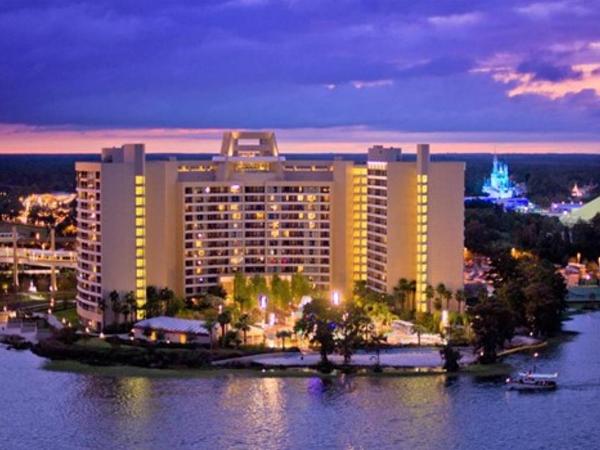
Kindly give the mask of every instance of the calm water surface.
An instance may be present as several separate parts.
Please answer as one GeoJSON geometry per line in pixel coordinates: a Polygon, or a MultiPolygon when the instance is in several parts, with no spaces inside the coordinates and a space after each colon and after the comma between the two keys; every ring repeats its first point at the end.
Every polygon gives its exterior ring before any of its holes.
{"type": "MultiPolygon", "coordinates": [[[[566,324],[565,328],[581,332],[575,338],[542,353],[539,363],[540,370],[560,371],[560,389],[551,393],[526,394],[505,391],[502,380],[463,376],[451,379],[441,376],[401,378],[345,378],[326,383],[317,378],[265,378],[224,374],[194,379],[121,377],[55,372],[43,369],[44,361],[28,352],[17,352],[0,349],[0,390],[3,408],[0,418],[0,449],[172,449],[197,448],[316,449],[330,448],[493,449],[545,449],[600,448],[600,317],[599,313],[579,316],[566,324]]],[[[519,356],[510,361],[516,367],[529,365],[527,357],[519,356]]]]}

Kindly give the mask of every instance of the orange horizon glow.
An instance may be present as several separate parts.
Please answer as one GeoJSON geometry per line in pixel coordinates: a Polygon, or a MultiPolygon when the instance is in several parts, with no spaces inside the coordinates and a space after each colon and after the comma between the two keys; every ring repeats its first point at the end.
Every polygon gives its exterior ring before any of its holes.
{"type": "MultiPolygon", "coordinates": [[[[412,153],[417,143],[430,143],[434,153],[600,153],[600,140],[584,134],[572,134],[565,137],[539,133],[428,133],[381,131],[359,127],[336,128],[274,129],[280,150],[285,153],[365,153],[370,146],[377,144],[402,147],[407,153],[412,153]]],[[[119,146],[125,143],[136,142],[145,143],[147,153],[219,153],[223,129],[201,129],[179,128],[175,129],[155,128],[134,129],[76,130],[57,127],[34,127],[22,125],[0,125],[0,154],[95,154],[105,147],[119,146]]]]}

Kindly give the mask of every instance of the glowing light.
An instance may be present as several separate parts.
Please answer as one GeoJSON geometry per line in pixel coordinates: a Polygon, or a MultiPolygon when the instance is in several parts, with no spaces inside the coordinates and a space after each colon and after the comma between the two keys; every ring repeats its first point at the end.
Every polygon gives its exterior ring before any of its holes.
{"type": "Polygon", "coordinates": [[[335,306],[339,306],[341,302],[340,293],[337,291],[333,291],[332,294],[332,304],[335,306]]]}
{"type": "Polygon", "coordinates": [[[267,296],[263,294],[259,296],[259,307],[264,310],[267,308],[268,300],[267,296]]]}

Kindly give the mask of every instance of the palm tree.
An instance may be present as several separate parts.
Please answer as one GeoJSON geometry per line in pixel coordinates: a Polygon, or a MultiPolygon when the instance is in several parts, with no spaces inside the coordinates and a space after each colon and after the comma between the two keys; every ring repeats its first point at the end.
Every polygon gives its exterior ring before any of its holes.
{"type": "Polygon", "coordinates": [[[443,283],[439,283],[435,288],[435,294],[434,299],[433,306],[435,310],[439,311],[442,309],[443,305],[443,299],[446,289],[445,285],[443,283]]]}
{"type": "Polygon", "coordinates": [[[406,303],[407,298],[410,287],[409,281],[405,278],[401,278],[398,282],[393,288],[393,295],[394,300],[398,302],[399,309],[401,310],[405,309],[406,303]]]}
{"type": "Polygon", "coordinates": [[[131,314],[130,319],[131,323],[135,320],[136,310],[136,305],[137,307],[135,295],[133,291],[130,291],[126,293],[124,297],[124,301],[126,305],[127,313],[131,314]]]}
{"type": "Polygon", "coordinates": [[[445,304],[445,309],[449,309],[449,304],[452,297],[452,293],[443,283],[439,283],[436,288],[436,292],[438,296],[439,302],[441,308],[444,308],[444,302],[445,304]]]}
{"type": "Polygon", "coordinates": [[[109,297],[111,304],[111,308],[113,315],[113,322],[118,321],[118,317],[120,313],[121,308],[120,301],[120,297],[119,293],[115,290],[114,290],[109,293],[109,297]]]}
{"type": "Polygon", "coordinates": [[[247,314],[242,314],[239,318],[237,322],[235,324],[236,329],[237,329],[242,332],[243,338],[243,344],[246,345],[247,343],[247,332],[250,331],[250,322],[251,320],[249,315],[247,314]]]}
{"type": "Polygon", "coordinates": [[[416,303],[415,305],[416,299],[416,281],[414,280],[410,280],[408,284],[408,289],[410,296],[409,304],[411,310],[415,310],[416,308],[416,303]]]}
{"type": "Polygon", "coordinates": [[[455,292],[454,297],[455,299],[458,304],[458,312],[461,313],[463,312],[463,304],[466,300],[466,297],[465,292],[463,289],[459,289],[455,292]]]}
{"type": "Polygon", "coordinates": [[[431,301],[434,297],[435,293],[434,289],[431,285],[427,285],[426,292],[425,290],[426,295],[426,299],[427,311],[431,313],[432,308],[431,301]]]}
{"type": "Polygon", "coordinates": [[[231,323],[232,317],[231,312],[228,310],[223,310],[217,317],[217,322],[220,324],[221,328],[221,338],[224,343],[224,339],[227,325],[231,323]]]}
{"type": "Polygon", "coordinates": [[[105,316],[105,312],[107,308],[107,304],[106,299],[102,298],[98,303],[98,308],[100,311],[102,315],[101,331],[103,330],[104,326],[105,316]]]}
{"type": "Polygon", "coordinates": [[[276,334],[276,338],[281,339],[281,343],[282,351],[286,350],[285,349],[285,339],[287,338],[291,338],[293,333],[289,330],[279,330],[276,334]]]}
{"type": "Polygon", "coordinates": [[[387,337],[380,333],[374,332],[370,334],[370,343],[375,347],[376,357],[376,369],[380,371],[380,360],[381,344],[387,342],[387,337]]]}
{"type": "Polygon", "coordinates": [[[217,323],[217,322],[216,318],[212,315],[207,315],[204,319],[204,326],[207,330],[209,334],[210,346],[211,351],[213,347],[213,335],[214,327],[217,323]]]}
{"type": "Polygon", "coordinates": [[[417,334],[418,346],[421,346],[421,334],[425,333],[427,331],[425,327],[423,325],[419,324],[414,324],[413,329],[415,334],[416,333],[417,334]]]}
{"type": "Polygon", "coordinates": [[[123,320],[125,324],[127,321],[127,319],[130,313],[130,309],[128,304],[126,303],[121,303],[121,305],[119,309],[119,311],[123,316],[123,320]]]}

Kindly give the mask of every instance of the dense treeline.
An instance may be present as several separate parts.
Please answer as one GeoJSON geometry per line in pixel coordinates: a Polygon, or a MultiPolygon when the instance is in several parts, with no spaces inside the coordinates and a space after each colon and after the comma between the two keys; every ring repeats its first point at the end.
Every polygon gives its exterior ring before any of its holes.
{"type": "MultiPolygon", "coordinates": [[[[576,182],[580,185],[591,183],[600,184],[600,155],[571,155],[567,154],[551,155],[508,154],[498,156],[508,164],[511,175],[516,182],[527,184],[531,200],[544,206],[552,201],[568,200],[571,187],[576,182]]],[[[98,154],[75,154],[73,155],[0,155],[0,191],[8,191],[15,192],[19,195],[38,192],[61,191],[70,191],[74,189],[74,161],[83,161],[98,160],[98,154]]],[[[480,195],[484,179],[490,175],[493,154],[445,154],[433,156],[434,160],[466,161],[466,195],[480,195]]],[[[204,153],[185,155],[187,159],[206,159],[211,155],[204,153]]],[[[351,154],[343,157],[357,161],[364,161],[364,154],[351,154]]],[[[151,154],[149,159],[163,159],[171,154],[151,154]]],[[[301,154],[288,155],[289,159],[302,158],[301,154]]],[[[311,157],[332,158],[331,153],[311,157]]],[[[590,194],[600,196],[600,187],[590,194]]],[[[406,160],[412,159],[414,155],[405,155],[406,160]]]]}
{"type": "MultiPolygon", "coordinates": [[[[551,154],[539,155],[517,154],[498,155],[498,157],[508,164],[511,177],[516,183],[525,183],[528,192],[527,196],[533,202],[544,207],[549,206],[551,202],[564,201],[569,199],[572,186],[575,182],[580,186],[591,184],[599,185],[590,192],[590,198],[600,195],[600,155],[585,155],[551,154]]],[[[467,163],[465,180],[466,196],[480,195],[484,179],[490,175],[493,155],[488,154],[480,154],[476,155],[439,155],[440,159],[465,161],[467,163]]]]}
{"type": "Polygon", "coordinates": [[[468,249],[478,253],[490,256],[512,248],[530,252],[536,256],[556,264],[564,264],[579,252],[584,260],[596,261],[600,254],[600,215],[595,217],[590,223],[579,223],[569,229],[556,218],[534,214],[522,214],[511,212],[506,212],[500,207],[483,204],[474,204],[466,208],[465,215],[465,244],[468,249]]]}

